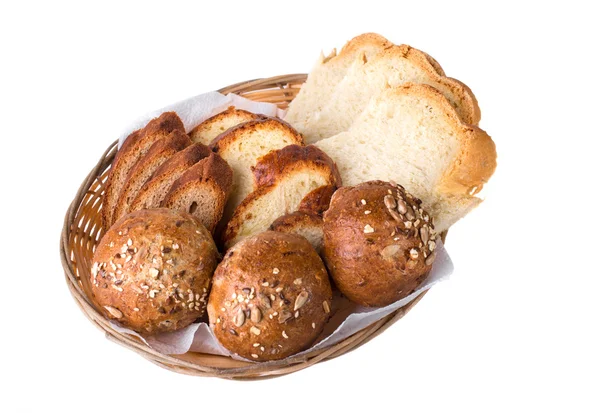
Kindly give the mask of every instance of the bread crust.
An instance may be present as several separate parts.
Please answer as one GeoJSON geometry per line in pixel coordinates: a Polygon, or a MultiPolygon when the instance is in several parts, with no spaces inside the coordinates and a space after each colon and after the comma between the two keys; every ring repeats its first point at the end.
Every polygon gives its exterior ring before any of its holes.
{"type": "Polygon", "coordinates": [[[432,267],[434,256],[436,235],[427,212],[423,210],[418,199],[407,194],[402,187],[380,181],[371,181],[352,187],[343,187],[334,194],[330,208],[324,213],[324,245],[323,256],[333,280],[343,294],[354,302],[364,306],[379,307],[388,305],[408,295],[418,287],[427,276],[432,267]],[[405,214],[401,214],[397,206],[401,201],[407,208],[405,214]],[[392,208],[388,207],[392,201],[385,201],[388,197],[394,199],[392,208]]]}
{"type": "Polygon", "coordinates": [[[180,176],[192,166],[201,160],[209,156],[212,152],[207,146],[199,143],[195,143],[177,153],[159,167],[141,189],[130,207],[130,212],[142,209],[158,208],[172,185],[180,176]],[[159,196],[159,192],[166,190],[162,197],[159,196]]]}
{"type": "Polygon", "coordinates": [[[94,255],[94,262],[90,276],[93,298],[102,314],[144,335],[149,335],[176,330],[189,325],[204,314],[213,272],[217,264],[218,252],[210,235],[198,220],[189,214],[167,209],[150,209],[135,212],[124,217],[113,225],[99,243],[94,255]]]}
{"type": "Polygon", "coordinates": [[[294,234],[305,237],[311,244],[315,250],[319,253],[323,250],[323,218],[316,214],[309,212],[297,211],[292,213],[281,216],[272,223],[269,230],[274,231],[294,234]]]}
{"type": "Polygon", "coordinates": [[[165,112],[158,117],[152,120],[143,128],[133,132],[126,138],[122,146],[115,156],[113,161],[105,184],[101,210],[102,224],[104,231],[107,231],[113,221],[113,217],[114,209],[117,203],[118,197],[125,183],[125,179],[135,164],[148,150],[154,142],[165,137],[174,130],[178,130],[185,133],[185,129],[181,120],[175,112],[165,112]]]}
{"type": "Polygon", "coordinates": [[[494,142],[488,134],[477,126],[469,125],[464,122],[441,92],[431,86],[420,84],[408,83],[384,92],[379,99],[387,99],[391,97],[405,95],[419,96],[431,104],[437,106],[439,111],[443,113],[445,117],[451,119],[451,124],[460,140],[460,150],[451,166],[446,170],[439,184],[439,190],[449,194],[464,195],[473,195],[478,192],[494,173],[496,166],[496,151],[494,142]]]}
{"type": "Polygon", "coordinates": [[[227,109],[207,119],[195,127],[189,134],[193,142],[199,142],[204,144],[209,142],[203,142],[203,135],[214,126],[227,120],[227,118],[234,117],[247,120],[248,121],[261,118],[263,116],[240,109],[237,109],[233,106],[229,106],[227,109]]]}
{"type": "Polygon", "coordinates": [[[195,185],[205,185],[211,187],[215,196],[214,202],[215,208],[211,211],[197,211],[204,217],[202,220],[210,232],[214,232],[215,228],[222,216],[224,208],[230,193],[232,184],[233,174],[232,170],[226,162],[217,154],[211,153],[209,156],[201,160],[189,169],[178,179],[173,184],[162,203],[161,206],[169,208],[175,208],[178,200],[184,192],[189,190],[195,185]]]}
{"type": "MultiPolygon", "coordinates": [[[[222,244],[229,248],[237,239],[244,226],[246,219],[260,211],[255,211],[255,204],[260,201],[262,197],[267,196],[286,180],[298,173],[309,171],[316,176],[323,177],[324,185],[314,189],[305,188],[306,193],[297,205],[290,206],[290,210],[280,211],[282,215],[296,211],[301,207],[309,212],[318,213],[323,210],[328,203],[327,195],[331,192],[331,188],[324,188],[320,191],[314,191],[324,186],[340,187],[342,183],[340,175],[335,164],[327,154],[315,146],[306,146],[290,145],[277,151],[273,151],[259,159],[253,170],[256,189],[245,198],[236,209],[222,234],[222,244]]],[[[276,220],[277,216],[270,219],[276,220]]],[[[269,223],[264,227],[265,231],[269,223]]]]}
{"type": "Polygon", "coordinates": [[[304,212],[322,216],[322,215],[329,207],[332,196],[340,185],[326,185],[315,189],[306,195],[298,206],[298,210],[304,212]]]}
{"type": "Polygon", "coordinates": [[[121,192],[113,214],[113,221],[116,221],[129,212],[130,205],[137,195],[140,189],[161,165],[178,152],[189,146],[192,142],[186,134],[176,129],[166,137],[155,142],[144,156],[139,159],[126,178],[126,182],[121,192]]]}
{"type": "Polygon", "coordinates": [[[242,139],[249,130],[260,128],[279,130],[283,129],[293,139],[295,144],[300,145],[304,145],[303,137],[289,124],[283,120],[271,117],[263,116],[261,118],[249,121],[232,128],[217,136],[209,145],[215,153],[221,153],[226,150],[232,145],[242,139]]]}
{"type": "Polygon", "coordinates": [[[329,181],[337,187],[341,186],[341,178],[334,161],[322,150],[313,145],[306,146],[294,145],[289,145],[279,150],[272,151],[263,157],[259,158],[255,166],[251,168],[254,177],[255,187],[272,185],[285,174],[296,168],[302,168],[309,164],[311,168],[325,170],[329,175],[329,181]]]}
{"type": "Polygon", "coordinates": [[[246,239],[228,251],[215,272],[208,307],[210,326],[220,343],[229,350],[252,361],[265,361],[285,358],[309,347],[320,334],[330,315],[332,292],[325,266],[311,245],[303,237],[278,232],[268,231],[246,239]]]}
{"type": "Polygon", "coordinates": [[[439,63],[437,68],[432,62],[432,58],[425,53],[408,45],[403,44],[385,49],[371,60],[365,64],[365,70],[372,66],[376,66],[378,62],[399,57],[405,58],[423,70],[430,78],[434,82],[447,89],[452,92],[452,95],[458,98],[459,102],[454,108],[459,114],[461,119],[468,124],[476,125],[480,120],[481,115],[477,100],[470,88],[458,80],[439,74],[439,63]]]}

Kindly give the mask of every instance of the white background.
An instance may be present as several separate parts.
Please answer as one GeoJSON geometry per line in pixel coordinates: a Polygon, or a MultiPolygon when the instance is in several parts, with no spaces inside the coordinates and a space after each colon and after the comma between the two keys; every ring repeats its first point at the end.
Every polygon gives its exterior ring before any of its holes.
{"type": "Polygon", "coordinates": [[[383,411],[421,412],[599,411],[600,360],[597,192],[599,188],[598,15],[587,3],[517,2],[367,2],[336,4],[324,1],[317,2],[177,2],[131,4],[42,2],[0,6],[1,199],[2,307],[0,411],[211,411],[383,411]],[[144,113],[181,99],[247,79],[309,71],[320,50],[341,47],[346,40],[365,31],[376,31],[397,43],[406,43],[433,54],[448,74],[467,83],[478,97],[482,111],[481,126],[496,140],[499,168],[486,190],[487,202],[450,231],[447,246],[457,270],[450,280],[435,287],[409,315],[373,341],[347,355],[279,379],[254,382],[234,382],[173,374],[110,342],[78,310],[67,289],[59,259],[58,244],[63,215],[82,180],[124,125],[144,113]]]}

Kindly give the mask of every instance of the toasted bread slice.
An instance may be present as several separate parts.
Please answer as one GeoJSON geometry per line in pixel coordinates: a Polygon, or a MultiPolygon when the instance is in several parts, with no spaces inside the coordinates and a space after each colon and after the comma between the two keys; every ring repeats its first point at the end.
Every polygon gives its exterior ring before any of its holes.
{"type": "Polygon", "coordinates": [[[298,94],[290,104],[284,120],[294,125],[301,125],[309,121],[310,117],[321,110],[329,101],[330,97],[338,83],[343,79],[347,71],[358,56],[364,55],[367,59],[393,45],[386,38],[374,33],[367,33],[358,36],[347,42],[338,55],[335,50],[327,58],[322,53],[298,94]]]}
{"type": "Polygon", "coordinates": [[[127,177],[134,166],[146,153],[155,142],[168,136],[171,132],[177,130],[185,134],[185,129],[183,123],[175,112],[165,112],[157,118],[150,121],[145,127],[130,134],[125,141],[113,160],[104,189],[101,212],[103,230],[107,231],[114,221],[113,216],[115,208],[121,192],[125,184],[127,177]]]}
{"type": "Polygon", "coordinates": [[[245,122],[261,118],[261,116],[253,113],[230,106],[228,109],[215,115],[196,126],[189,134],[192,141],[196,143],[201,143],[208,146],[218,135],[233,127],[245,122]]]}
{"type": "Polygon", "coordinates": [[[230,193],[232,184],[232,170],[226,162],[218,155],[212,153],[207,157],[201,160],[185,172],[171,187],[161,206],[174,209],[185,211],[199,218],[205,227],[212,233],[222,216],[225,204],[230,193]]]}
{"type": "Polygon", "coordinates": [[[292,144],[303,145],[302,136],[286,123],[280,120],[268,116],[247,122],[230,129],[216,138],[211,145],[214,152],[218,154],[230,165],[234,172],[232,194],[226,207],[225,216],[226,220],[230,218],[234,210],[241,202],[254,188],[254,182],[251,168],[256,164],[257,159],[273,151],[292,144]]]}
{"type": "Polygon", "coordinates": [[[481,200],[472,195],[478,192],[493,174],[496,164],[496,154],[494,142],[484,131],[475,126],[465,124],[442,93],[430,86],[418,84],[407,84],[394,88],[389,88],[373,99],[349,130],[315,144],[335,160],[345,185],[353,185],[372,180],[393,180],[404,186],[409,192],[423,200],[425,207],[436,220],[436,229],[442,232],[477,205],[481,200]]]}
{"type": "Polygon", "coordinates": [[[456,110],[463,122],[476,125],[480,119],[480,111],[475,97],[467,86],[454,79],[439,75],[426,54],[407,45],[389,47],[366,62],[360,56],[348,71],[347,75],[338,84],[334,91],[328,104],[307,122],[293,125],[304,135],[308,144],[329,137],[347,130],[368,104],[372,97],[378,95],[387,88],[399,86],[407,82],[426,84],[435,87],[444,95],[456,110]]]}
{"type": "Polygon", "coordinates": [[[145,155],[138,161],[127,177],[126,182],[119,197],[113,216],[115,222],[130,211],[130,205],[137,196],[141,188],[161,165],[171,158],[173,155],[191,145],[191,141],[186,134],[176,130],[172,132],[167,137],[155,142],[145,155]]]}
{"type": "Polygon", "coordinates": [[[244,238],[266,230],[274,220],[283,215],[297,211],[300,205],[308,194],[318,188],[325,186],[333,186],[337,187],[341,185],[340,177],[334,162],[324,153],[314,146],[304,147],[296,145],[291,145],[280,150],[272,152],[261,158],[254,169],[256,182],[260,184],[256,190],[247,196],[235,211],[222,236],[223,243],[227,249],[244,238]]]}
{"type": "Polygon", "coordinates": [[[209,147],[200,143],[196,143],[177,153],[159,167],[148,181],[143,186],[129,208],[129,212],[145,209],[159,208],[169,190],[175,181],[182,176],[185,171],[201,160],[209,156],[212,152],[209,147]]]}
{"type": "Polygon", "coordinates": [[[284,215],[276,219],[269,228],[269,230],[294,234],[299,235],[307,239],[318,253],[320,253],[323,247],[323,219],[319,216],[320,215],[298,211],[293,213],[284,215]]]}

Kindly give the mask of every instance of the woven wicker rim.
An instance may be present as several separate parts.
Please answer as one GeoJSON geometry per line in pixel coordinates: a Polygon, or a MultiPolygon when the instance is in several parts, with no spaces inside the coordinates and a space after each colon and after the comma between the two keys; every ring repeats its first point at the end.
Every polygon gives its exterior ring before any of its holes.
{"type": "MultiPolygon", "coordinates": [[[[417,304],[426,292],[421,294],[409,304],[334,345],[284,360],[260,363],[252,363],[234,360],[228,357],[189,352],[183,355],[165,355],[154,350],[135,337],[114,330],[107,319],[96,309],[89,297],[89,273],[94,249],[102,234],[99,211],[101,204],[101,197],[108,170],[118,149],[116,140],[108,148],[83,182],[67,211],[61,235],[60,249],[61,259],[68,287],[80,309],[94,325],[104,332],[107,338],[139,354],[155,364],[172,371],[190,375],[245,380],[275,377],[301,370],[319,362],[329,360],[344,354],[366,343],[384,331],[401,318],[417,304]]],[[[242,82],[224,88],[218,91],[225,94],[234,93],[259,102],[270,102],[276,104],[281,108],[286,108],[296,95],[306,79],[307,74],[293,74],[242,82]]]]}

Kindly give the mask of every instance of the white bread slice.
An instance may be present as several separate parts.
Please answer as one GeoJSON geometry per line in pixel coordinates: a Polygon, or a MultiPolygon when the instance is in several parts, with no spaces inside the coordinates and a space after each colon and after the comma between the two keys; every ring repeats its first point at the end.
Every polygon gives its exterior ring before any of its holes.
{"type": "Polygon", "coordinates": [[[320,215],[298,211],[293,213],[284,215],[276,219],[269,228],[269,230],[294,234],[299,235],[307,239],[318,253],[320,253],[323,247],[323,219],[320,215]]]}
{"type": "Polygon", "coordinates": [[[343,79],[347,71],[359,55],[368,58],[393,45],[386,38],[374,33],[366,33],[350,39],[337,55],[335,48],[330,55],[326,57],[322,53],[298,94],[290,104],[284,120],[295,126],[309,121],[311,115],[320,111],[329,100],[330,96],[338,83],[343,79]]]}
{"type": "Polygon", "coordinates": [[[235,211],[222,236],[223,243],[227,249],[242,239],[268,229],[272,222],[280,216],[297,211],[307,195],[312,193],[315,189],[325,186],[341,187],[341,180],[335,164],[327,154],[313,146],[304,147],[297,145],[290,145],[278,151],[272,152],[260,159],[254,170],[256,181],[260,186],[245,198],[235,211]]]}
{"type": "Polygon", "coordinates": [[[112,163],[107,180],[105,184],[101,210],[102,226],[105,233],[114,221],[112,217],[122,189],[131,170],[140,158],[144,156],[153,144],[157,141],[164,138],[175,130],[185,133],[185,129],[183,123],[175,112],[165,112],[158,117],[152,120],[143,128],[133,132],[127,137],[122,146],[117,153],[112,163]]]}
{"type": "Polygon", "coordinates": [[[166,137],[154,143],[143,157],[139,159],[128,175],[125,183],[119,197],[113,216],[114,223],[128,213],[131,204],[138,194],[139,190],[159,167],[176,153],[184,149],[191,144],[190,138],[184,133],[178,130],[175,130],[166,137]]]}
{"type": "Polygon", "coordinates": [[[209,156],[212,152],[209,147],[200,143],[195,143],[174,155],[160,166],[140,190],[134,201],[131,204],[129,212],[145,209],[159,208],[174,182],[182,176],[188,169],[201,160],[209,156]]]}
{"type": "Polygon", "coordinates": [[[485,132],[477,127],[463,123],[453,107],[437,89],[430,86],[410,83],[394,88],[390,88],[371,100],[366,109],[347,131],[321,141],[316,144],[333,158],[337,165],[345,185],[353,185],[372,180],[396,181],[424,202],[425,207],[436,220],[436,230],[443,231],[475,207],[481,200],[473,195],[478,192],[493,174],[496,164],[496,154],[494,142],[485,132]]]}
{"type": "Polygon", "coordinates": [[[201,160],[189,169],[172,185],[161,206],[184,211],[196,216],[211,233],[215,230],[216,226],[220,220],[228,197],[230,193],[232,180],[232,170],[220,156],[213,153],[201,160]]]}
{"type": "Polygon", "coordinates": [[[233,169],[233,177],[232,192],[227,204],[224,215],[225,220],[229,219],[235,209],[254,188],[254,180],[251,168],[255,166],[258,159],[272,151],[292,144],[303,145],[303,137],[288,124],[278,119],[267,117],[262,118],[243,123],[233,128],[220,135],[212,142],[211,147],[215,153],[219,154],[233,169]]]}
{"type": "Polygon", "coordinates": [[[244,122],[260,118],[262,116],[230,106],[229,108],[206,120],[194,128],[189,134],[192,141],[196,143],[201,143],[205,145],[210,145],[213,140],[219,135],[227,130],[244,122]]]}
{"type": "Polygon", "coordinates": [[[328,104],[320,111],[313,116],[310,121],[298,125],[293,124],[305,137],[307,143],[311,143],[334,135],[347,130],[356,118],[365,108],[372,97],[377,95],[387,88],[398,86],[407,82],[426,84],[435,87],[444,95],[457,111],[463,122],[476,125],[480,118],[480,111],[475,97],[469,88],[457,80],[440,75],[432,63],[430,57],[424,53],[407,45],[401,45],[388,48],[365,62],[362,57],[357,58],[345,77],[337,86],[332,94],[328,104]]]}

